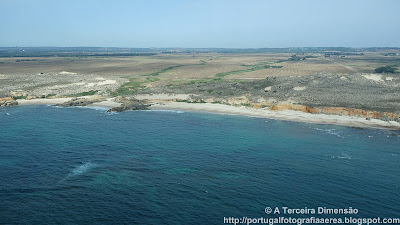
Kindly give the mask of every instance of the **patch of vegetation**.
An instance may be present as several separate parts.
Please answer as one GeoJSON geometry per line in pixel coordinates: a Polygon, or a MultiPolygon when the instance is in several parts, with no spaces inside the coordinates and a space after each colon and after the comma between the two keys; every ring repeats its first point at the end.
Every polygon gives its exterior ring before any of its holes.
{"type": "Polygon", "coordinates": [[[136,80],[136,78],[132,78],[131,77],[130,82],[124,84],[113,92],[112,95],[115,96],[124,95],[128,95],[135,94],[141,87],[142,89],[142,84],[147,83],[145,82],[141,82],[136,80]]]}
{"type": "Polygon", "coordinates": [[[273,63],[270,62],[262,62],[258,63],[249,65],[243,64],[240,66],[251,67],[261,66],[271,64],[273,63]]]}
{"type": "Polygon", "coordinates": [[[193,101],[187,103],[207,103],[203,100],[198,100],[200,101],[193,101]]]}
{"type": "Polygon", "coordinates": [[[282,66],[278,66],[264,65],[248,65],[253,67],[248,69],[242,70],[233,71],[221,73],[216,74],[215,77],[220,78],[222,78],[228,75],[235,74],[243,73],[248,72],[264,69],[275,68],[282,68],[282,66]]]}
{"type": "MultiPolygon", "coordinates": [[[[97,90],[90,90],[90,91],[78,93],[71,96],[77,97],[81,97],[84,96],[93,95],[97,93],[99,91],[97,90]]],[[[51,94],[47,95],[46,98],[48,97],[52,97],[50,96],[48,95],[51,95],[51,94]]],[[[53,94],[54,96],[56,95],[54,94],[53,94]]]]}
{"type": "Polygon", "coordinates": [[[176,66],[172,66],[165,68],[164,68],[159,71],[153,73],[142,75],[145,76],[158,76],[160,74],[165,72],[169,70],[173,70],[172,69],[184,66],[187,66],[185,65],[178,65],[176,66]]]}
{"type": "Polygon", "coordinates": [[[193,80],[186,83],[183,84],[185,85],[190,85],[204,83],[214,82],[218,82],[223,81],[222,79],[218,78],[212,78],[214,79],[209,79],[193,80]]]}
{"type": "Polygon", "coordinates": [[[159,78],[151,77],[147,77],[146,80],[150,82],[153,82],[161,80],[159,78]]]}
{"type": "Polygon", "coordinates": [[[246,69],[248,70],[243,70],[233,71],[221,73],[216,74],[215,77],[222,78],[228,75],[241,73],[253,71],[250,69],[246,69]]]}
{"type": "Polygon", "coordinates": [[[44,97],[47,98],[48,98],[56,96],[56,94],[48,94],[44,97]]]}
{"type": "Polygon", "coordinates": [[[300,57],[296,55],[292,55],[292,56],[288,58],[288,60],[292,61],[296,61],[304,60],[308,59],[304,57],[300,57]]]}
{"type": "Polygon", "coordinates": [[[26,99],[27,96],[16,96],[12,97],[14,100],[22,99],[26,99]]]}
{"type": "Polygon", "coordinates": [[[396,73],[396,68],[395,68],[391,66],[387,66],[383,67],[380,67],[375,69],[375,73],[396,73]]]}
{"type": "Polygon", "coordinates": [[[384,56],[395,56],[399,55],[396,53],[389,52],[391,53],[387,53],[381,54],[384,56]]]}
{"type": "Polygon", "coordinates": [[[176,102],[180,102],[193,103],[206,103],[204,100],[192,101],[178,99],[177,98],[176,102]]]}
{"type": "Polygon", "coordinates": [[[210,89],[206,91],[209,93],[212,93],[213,91],[214,90],[210,89]]]}
{"type": "MultiPolygon", "coordinates": [[[[137,78],[129,78],[130,82],[124,84],[113,92],[112,95],[114,96],[125,95],[129,95],[134,94],[141,88],[144,83],[151,82],[155,82],[161,80],[158,78],[153,77],[172,69],[180,67],[186,65],[176,65],[178,66],[173,66],[161,69],[160,71],[153,73],[143,75],[143,76],[147,76],[145,81],[137,81],[137,78]]],[[[166,86],[172,86],[172,84],[170,84],[166,86]]]]}
{"type": "Polygon", "coordinates": [[[247,80],[240,80],[236,79],[232,81],[234,82],[241,83],[246,83],[251,81],[247,80]]]}
{"type": "Polygon", "coordinates": [[[317,58],[317,56],[309,55],[301,57],[296,55],[292,55],[292,56],[288,58],[288,60],[293,61],[307,60],[309,58],[317,58]]]}
{"type": "Polygon", "coordinates": [[[243,103],[240,105],[248,107],[249,106],[251,105],[248,103],[243,103]]]}

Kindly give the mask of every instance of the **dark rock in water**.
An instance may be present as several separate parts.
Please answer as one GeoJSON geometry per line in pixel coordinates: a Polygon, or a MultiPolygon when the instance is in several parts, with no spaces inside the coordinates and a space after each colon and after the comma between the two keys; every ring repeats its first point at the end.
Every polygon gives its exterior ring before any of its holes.
{"type": "Polygon", "coordinates": [[[57,104],[57,106],[71,107],[72,106],[86,106],[94,103],[97,102],[101,101],[101,99],[94,99],[78,98],[74,98],[69,101],[65,102],[66,103],[57,104]]]}
{"type": "Polygon", "coordinates": [[[152,105],[148,104],[145,103],[147,102],[140,100],[139,100],[133,97],[126,97],[120,96],[115,99],[115,101],[123,104],[119,107],[115,107],[108,110],[107,112],[120,112],[128,110],[144,110],[148,109],[148,107],[152,105]]]}

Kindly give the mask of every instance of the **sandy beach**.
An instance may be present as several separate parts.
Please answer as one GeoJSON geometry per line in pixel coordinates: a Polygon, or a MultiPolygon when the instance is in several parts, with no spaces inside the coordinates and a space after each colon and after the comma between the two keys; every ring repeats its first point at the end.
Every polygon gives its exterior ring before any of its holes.
{"type": "Polygon", "coordinates": [[[51,105],[60,104],[68,101],[72,99],[73,98],[60,98],[48,99],[40,98],[38,99],[33,99],[29,100],[23,99],[17,99],[18,105],[51,105]]]}
{"type": "MultiPolygon", "coordinates": [[[[201,112],[205,112],[226,114],[250,116],[282,120],[321,124],[330,124],[354,127],[367,127],[400,130],[400,123],[393,121],[385,121],[377,119],[369,119],[358,117],[321,114],[314,114],[291,110],[274,111],[267,109],[259,109],[242,106],[232,106],[220,104],[204,103],[190,103],[169,101],[172,99],[178,99],[187,97],[187,95],[139,95],[137,99],[145,99],[151,102],[152,106],[149,109],[160,110],[177,110],[201,112]]],[[[37,105],[42,104],[49,105],[60,104],[70,100],[72,98],[57,98],[53,99],[36,99],[28,100],[22,99],[17,101],[19,105],[37,105]]],[[[111,108],[120,106],[122,104],[114,102],[114,98],[109,98],[105,101],[99,102],[87,106],[111,108]]]]}
{"type": "Polygon", "coordinates": [[[292,121],[320,124],[330,124],[354,127],[365,127],[382,128],[400,130],[400,123],[393,121],[385,121],[374,119],[367,120],[366,118],[323,114],[313,114],[290,110],[274,111],[266,109],[258,109],[246,107],[239,107],[219,104],[205,103],[198,103],[168,102],[166,103],[156,104],[150,107],[152,109],[179,110],[189,111],[206,112],[229,114],[251,116],[274,119],[292,121]]]}

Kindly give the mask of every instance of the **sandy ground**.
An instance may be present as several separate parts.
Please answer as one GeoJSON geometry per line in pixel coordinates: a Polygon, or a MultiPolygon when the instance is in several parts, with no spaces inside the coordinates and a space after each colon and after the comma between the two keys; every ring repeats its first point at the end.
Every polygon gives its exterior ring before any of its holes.
{"type": "Polygon", "coordinates": [[[60,104],[68,101],[72,99],[73,98],[56,98],[52,99],[30,99],[32,100],[21,99],[17,100],[19,106],[20,105],[49,105],[60,104]]]}
{"type": "Polygon", "coordinates": [[[363,75],[365,78],[376,81],[381,82],[385,81],[382,79],[382,75],[373,74],[369,74],[367,75],[363,75]]]}
{"type": "Polygon", "coordinates": [[[364,118],[334,115],[318,114],[313,114],[290,110],[277,111],[273,111],[266,109],[258,109],[243,107],[238,107],[219,104],[203,103],[195,103],[172,102],[156,104],[150,107],[152,109],[179,110],[209,112],[228,114],[242,115],[283,120],[322,124],[331,124],[355,127],[366,127],[383,128],[400,130],[400,123],[393,121],[388,122],[375,119],[367,120],[364,118]]]}
{"type": "MultiPolygon", "coordinates": [[[[274,111],[267,109],[259,109],[244,107],[245,106],[239,107],[220,104],[204,103],[194,103],[176,102],[166,101],[170,99],[186,99],[188,95],[141,95],[135,96],[139,99],[147,99],[154,103],[149,109],[177,110],[207,112],[227,114],[242,115],[283,120],[322,124],[331,124],[355,127],[366,127],[383,128],[400,130],[400,123],[393,121],[384,121],[376,119],[367,120],[364,118],[345,116],[320,114],[313,114],[290,110],[274,111]]],[[[18,100],[19,105],[30,105],[45,104],[49,105],[62,103],[70,100],[72,98],[58,98],[54,99],[38,99],[26,100],[24,99],[18,100]]],[[[120,103],[113,102],[114,98],[108,98],[107,100],[89,105],[90,106],[110,108],[120,106],[120,103]]]]}
{"type": "Polygon", "coordinates": [[[152,95],[147,94],[143,94],[141,95],[137,95],[134,97],[140,100],[166,100],[177,99],[181,99],[183,100],[188,99],[189,95],[187,94],[150,94],[152,95]]]}

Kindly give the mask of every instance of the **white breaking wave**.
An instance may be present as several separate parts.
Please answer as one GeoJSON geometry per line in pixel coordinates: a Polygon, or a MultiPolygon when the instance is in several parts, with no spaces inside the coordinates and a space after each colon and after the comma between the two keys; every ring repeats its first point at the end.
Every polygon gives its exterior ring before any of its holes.
{"type": "Polygon", "coordinates": [[[340,135],[338,131],[335,130],[337,129],[324,129],[316,128],[312,128],[312,129],[320,131],[323,131],[328,134],[336,136],[341,138],[345,138],[344,137],[340,135]]]}
{"type": "Polygon", "coordinates": [[[62,180],[58,182],[59,184],[63,182],[69,178],[72,177],[83,174],[84,173],[98,165],[88,162],[76,167],[64,178],[62,180]]]}
{"type": "Polygon", "coordinates": [[[79,175],[86,172],[87,171],[95,166],[96,165],[89,162],[87,163],[86,163],[73,169],[71,173],[72,176],[79,175]]]}
{"type": "Polygon", "coordinates": [[[351,159],[351,156],[347,154],[343,153],[342,154],[342,155],[337,157],[337,158],[342,159],[351,159]]]}
{"type": "Polygon", "coordinates": [[[184,111],[176,110],[171,110],[157,109],[153,109],[149,110],[137,110],[140,111],[145,111],[149,112],[147,111],[160,112],[165,112],[180,113],[185,113],[184,111]]]}
{"type": "Polygon", "coordinates": [[[328,157],[334,159],[344,159],[351,160],[352,158],[350,155],[343,153],[339,156],[325,155],[325,157],[328,157]]]}
{"type": "Polygon", "coordinates": [[[108,107],[96,106],[82,106],[85,108],[92,109],[100,111],[106,111],[110,109],[108,107]]]}

